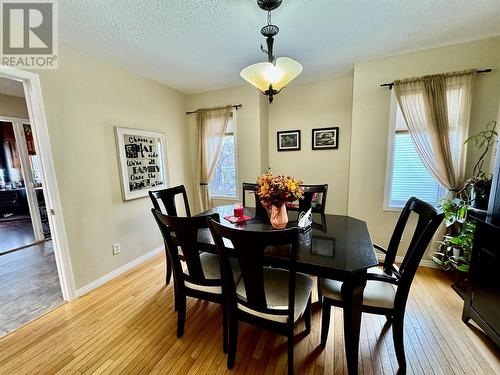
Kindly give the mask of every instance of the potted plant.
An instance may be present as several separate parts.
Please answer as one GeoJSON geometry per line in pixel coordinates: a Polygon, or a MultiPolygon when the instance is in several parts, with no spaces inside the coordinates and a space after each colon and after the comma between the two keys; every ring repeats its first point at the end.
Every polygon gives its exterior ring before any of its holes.
{"type": "Polygon", "coordinates": [[[472,146],[481,151],[481,154],[473,168],[473,176],[465,184],[471,189],[471,203],[474,208],[486,210],[488,203],[491,188],[492,176],[490,173],[486,173],[483,169],[485,158],[491,148],[496,142],[498,135],[496,131],[496,121],[490,121],[482,131],[466,139],[464,143],[470,143],[472,146]]]}
{"type": "Polygon", "coordinates": [[[452,288],[463,298],[467,284],[467,275],[469,270],[473,241],[475,227],[475,223],[467,218],[470,201],[467,196],[464,189],[457,198],[451,199],[445,199],[441,201],[439,206],[445,215],[446,234],[442,241],[437,242],[440,244],[438,251],[434,253],[432,260],[445,270],[455,270],[456,274],[452,288]]]}
{"type": "Polygon", "coordinates": [[[271,172],[267,172],[257,179],[258,190],[257,194],[263,206],[270,210],[270,222],[274,229],[281,229],[285,228],[288,222],[288,219],[285,202],[292,202],[303,198],[304,191],[301,187],[302,181],[290,176],[286,177],[282,175],[273,176],[271,172]]]}

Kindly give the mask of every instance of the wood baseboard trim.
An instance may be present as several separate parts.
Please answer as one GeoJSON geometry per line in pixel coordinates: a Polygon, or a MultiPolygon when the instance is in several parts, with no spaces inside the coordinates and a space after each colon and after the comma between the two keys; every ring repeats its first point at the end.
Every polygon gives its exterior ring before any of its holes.
{"type": "Polygon", "coordinates": [[[118,268],[79,289],[77,289],[76,294],[77,298],[82,296],[103,285],[124,273],[139,265],[144,262],[160,253],[164,251],[164,246],[160,246],[147,253],[118,268]]]}

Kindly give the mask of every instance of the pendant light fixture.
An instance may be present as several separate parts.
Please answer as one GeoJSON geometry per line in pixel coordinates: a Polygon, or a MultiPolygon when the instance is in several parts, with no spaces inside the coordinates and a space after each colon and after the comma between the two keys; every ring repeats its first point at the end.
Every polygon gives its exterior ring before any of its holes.
{"type": "Polygon", "coordinates": [[[284,87],[301,73],[303,69],[302,65],[298,62],[288,57],[280,57],[276,59],[273,53],[273,49],[274,37],[279,33],[279,28],[271,23],[271,11],[281,6],[282,0],[257,0],[257,3],[260,8],[268,12],[268,24],[261,29],[261,34],[266,37],[267,47],[266,51],[261,44],[261,50],[266,54],[268,58],[267,62],[262,62],[254,64],[244,68],[240,73],[241,77],[259,89],[261,92],[269,97],[269,102],[272,103],[274,95],[278,94],[281,90],[284,87]]]}

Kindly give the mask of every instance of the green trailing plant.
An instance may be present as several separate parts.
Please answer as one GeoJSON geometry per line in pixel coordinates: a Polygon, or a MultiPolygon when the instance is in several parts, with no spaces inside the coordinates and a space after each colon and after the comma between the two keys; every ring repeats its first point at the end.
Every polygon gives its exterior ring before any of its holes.
{"type": "Polygon", "coordinates": [[[440,246],[438,251],[434,253],[433,258],[434,262],[441,266],[444,270],[456,269],[462,272],[469,272],[470,258],[472,249],[475,226],[475,222],[467,221],[467,212],[469,205],[469,201],[459,198],[455,198],[449,200],[445,199],[441,201],[440,208],[445,215],[445,224],[447,229],[447,233],[444,237],[443,241],[439,242],[440,246]]]}
{"type": "Polygon", "coordinates": [[[480,151],[480,155],[473,168],[472,177],[466,181],[464,189],[470,189],[472,201],[474,207],[484,209],[486,208],[491,188],[492,175],[484,170],[485,159],[488,153],[496,145],[498,134],[496,130],[497,121],[491,121],[486,125],[485,129],[465,140],[465,144],[470,144],[476,149],[480,151]]]}
{"type": "Polygon", "coordinates": [[[480,151],[480,155],[473,168],[472,177],[467,180],[461,190],[456,193],[457,197],[452,199],[445,199],[441,201],[439,207],[445,215],[446,234],[440,243],[439,250],[433,254],[433,260],[445,270],[456,269],[463,272],[468,272],[469,268],[475,227],[475,223],[467,220],[467,212],[472,203],[477,202],[479,197],[483,202],[487,200],[491,183],[492,176],[484,171],[485,157],[497,141],[498,135],[496,129],[497,121],[489,121],[483,130],[471,136],[464,141],[465,144],[469,144],[480,151]]]}
{"type": "Polygon", "coordinates": [[[473,177],[468,181],[483,180],[491,180],[492,177],[490,173],[486,173],[483,169],[485,158],[487,154],[491,148],[496,142],[498,135],[496,129],[497,121],[491,121],[486,125],[485,129],[474,135],[470,137],[465,140],[464,144],[470,144],[477,149],[481,151],[480,157],[478,159],[473,168],[473,177]]]}

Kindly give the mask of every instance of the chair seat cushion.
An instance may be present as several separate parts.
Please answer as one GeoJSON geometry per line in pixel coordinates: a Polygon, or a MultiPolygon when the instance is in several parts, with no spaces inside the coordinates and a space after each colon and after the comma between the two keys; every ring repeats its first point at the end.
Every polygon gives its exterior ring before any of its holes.
{"type": "MultiPolygon", "coordinates": [[[[289,272],[285,270],[273,268],[264,268],[263,272],[264,280],[264,287],[268,309],[283,310],[288,310],[288,288],[289,272]]],[[[294,306],[294,322],[300,318],[305,310],[313,287],[313,282],[310,277],[296,272],[295,308],[294,306]]],[[[254,310],[238,302],[238,308],[242,311],[269,320],[286,323],[288,318],[287,316],[283,315],[280,316],[254,310]]],[[[236,286],[236,292],[239,298],[246,301],[246,293],[243,279],[241,279],[236,286]]]]}
{"type": "MultiPolygon", "coordinates": [[[[393,309],[397,286],[387,282],[372,280],[368,280],[363,295],[363,305],[366,306],[382,308],[393,309]]],[[[328,298],[335,300],[342,301],[341,293],[342,281],[320,278],[319,288],[322,295],[328,298]]],[[[370,267],[370,273],[379,273],[379,271],[372,271],[370,267]]],[[[380,275],[384,272],[380,270],[380,275]]]]}
{"type": "MultiPolygon", "coordinates": [[[[220,280],[221,278],[220,272],[219,257],[216,255],[209,253],[201,253],[200,258],[201,264],[205,278],[209,280],[220,280]]],[[[185,284],[188,288],[205,292],[218,294],[222,294],[222,290],[220,286],[209,286],[197,284],[191,282],[185,281],[185,284]]],[[[238,282],[241,274],[239,266],[236,260],[230,259],[230,262],[232,269],[235,282],[238,282]]],[[[183,272],[189,277],[189,270],[183,261],[183,272]]]]}

